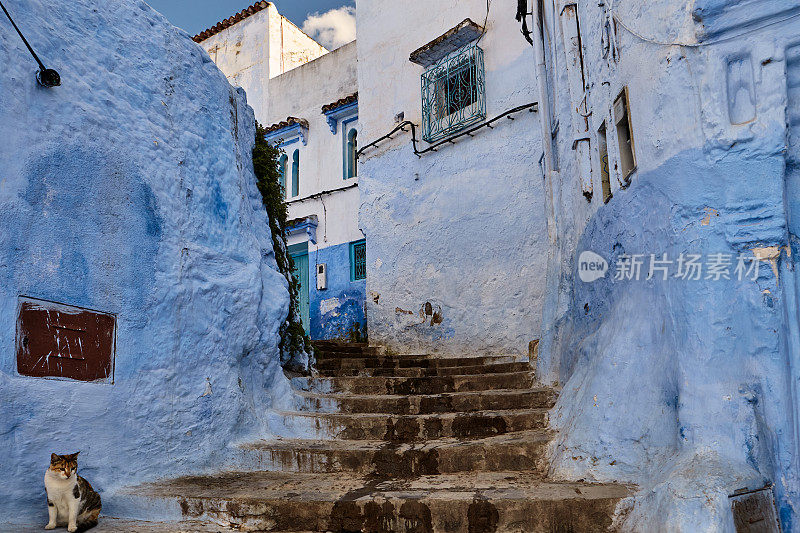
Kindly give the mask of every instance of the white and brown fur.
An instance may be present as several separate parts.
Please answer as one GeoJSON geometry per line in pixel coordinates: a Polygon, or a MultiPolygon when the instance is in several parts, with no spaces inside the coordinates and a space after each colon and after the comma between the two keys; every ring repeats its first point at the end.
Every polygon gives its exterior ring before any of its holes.
{"type": "Polygon", "coordinates": [[[49,530],[61,526],[66,526],[69,533],[86,531],[97,525],[101,506],[101,500],[99,495],[86,480],[77,474],[77,457],[80,452],[68,455],[51,454],[51,463],[44,476],[45,487],[47,492],[47,498],[49,521],[45,528],[49,530]]]}

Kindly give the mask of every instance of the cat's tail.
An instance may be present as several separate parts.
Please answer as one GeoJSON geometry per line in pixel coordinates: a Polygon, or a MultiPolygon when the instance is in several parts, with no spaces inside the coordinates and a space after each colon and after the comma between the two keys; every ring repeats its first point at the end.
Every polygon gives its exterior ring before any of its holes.
{"type": "Polygon", "coordinates": [[[98,519],[100,510],[99,508],[79,516],[78,520],[76,533],[79,533],[87,531],[93,528],[98,525],[98,519]]]}
{"type": "Polygon", "coordinates": [[[82,522],[78,524],[78,529],[77,527],[76,533],[82,533],[91,529],[98,525],[98,519],[94,518],[96,519],[91,520],[87,520],[82,522]]]}

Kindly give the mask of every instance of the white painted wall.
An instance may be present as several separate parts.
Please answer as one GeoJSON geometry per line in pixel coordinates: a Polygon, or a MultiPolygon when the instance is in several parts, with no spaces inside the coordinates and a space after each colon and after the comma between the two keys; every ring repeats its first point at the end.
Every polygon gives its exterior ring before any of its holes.
{"type": "MultiPolygon", "coordinates": [[[[356,43],[350,43],[269,81],[271,96],[267,110],[268,125],[285,120],[289,115],[309,121],[308,143],[305,147],[298,141],[285,147],[288,158],[287,173],[287,197],[290,219],[316,215],[319,222],[317,236],[319,248],[350,242],[364,237],[358,227],[359,194],[357,188],[351,186],[358,183],[358,178],[343,179],[344,140],[347,132],[339,124],[335,136],[330,130],[321,108],[357,91],[356,60],[356,43]],[[300,185],[298,198],[291,198],[291,162],[294,149],[300,149],[300,185]],[[308,197],[324,191],[346,188],[345,190],[325,195],[321,198],[307,199],[308,197]]],[[[304,235],[291,238],[289,244],[305,241],[304,235]]],[[[348,128],[359,125],[357,121],[348,124],[348,128]]]]}
{"type": "MultiPolygon", "coordinates": [[[[540,149],[529,133],[538,130],[537,114],[527,112],[509,120],[419,158],[413,153],[409,134],[402,134],[361,155],[361,225],[368,238],[368,321],[371,341],[402,352],[425,351],[448,353],[483,352],[527,354],[529,341],[540,337],[547,245],[544,191],[538,160],[540,149]],[[427,301],[442,312],[442,323],[434,324],[419,311],[427,301]]],[[[471,0],[455,3],[375,1],[359,4],[357,12],[361,134],[362,146],[392,129],[397,112],[419,125],[421,121],[420,76],[424,69],[408,60],[410,53],[468,18],[482,25],[487,17],[485,0],[471,0]]],[[[516,1],[496,0],[491,5],[486,32],[480,44],[485,53],[487,117],[491,118],[515,106],[538,100],[531,48],[524,42],[514,20],[516,1]]]]}
{"type": "Polygon", "coordinates": [[[325,54],[327,50],[312,39],[279,13],[274,5],[270,3],[266,9],[254,14],[210,37],[200,43],[233,85],[244,88],[248,97],[248,102],[254,109],[258,122],[266,123],[269,94],[267,80],[299,65],[325,54]]]}

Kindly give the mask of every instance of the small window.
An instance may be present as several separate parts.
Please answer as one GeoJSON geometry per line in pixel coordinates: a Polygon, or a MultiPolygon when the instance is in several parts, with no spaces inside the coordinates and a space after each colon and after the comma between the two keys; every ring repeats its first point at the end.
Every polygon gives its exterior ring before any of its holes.
{"type": "Polygon", "coordinates": [[[422,98],[423,138],[430,143],[436,141],[486,118],[483,50],[475,44],[470,44],[452,53],[430,67],[422,76],[422,98]]]}
{"type": "Polygon", "coordinates": [[[286,173],[288,160],[288,156],[286,154],[282,154],[279,159],[279,182],[281,187],[282,195],[285,198],[286,184],[286,173]]]}
{"type": "Polygon", "coordinates": [[[361,280],[366,278],[366,244],[364,240],[350,243],[350,249],[351,281],[361,280]]]}
{"type": "Polygon", "coordinates": [[[347,132],[346,153],[346,158],[345,162],[346,168],[346,179],[352,178],[357,176],[357,130],[353,128],[347,132]]]}
{"type": "Polygon", "coordinates": [[[607,141],[606,122],[604,121],[598,131],[598,145],[602,188],[603,200],[605,204],[613,197],[611,190],[607,141]]]}
{"type": "Polygon", "coordinates": [[[614,103],[614,117],[616,125],[617,139],[619,147],[622,177],[625,182],[629,181],[631,175],[636,168],[636,164],[635,153],[630,116],[630,110],[627,86],[619,95],[614,103]]]}
{"type": "Polygon", "coordinates": [[[292,187],[291,196],[296,198],[299,194],[299,165],[300,155],[299,150],[296,149],[293,153],[292,160],[292,187]]]}

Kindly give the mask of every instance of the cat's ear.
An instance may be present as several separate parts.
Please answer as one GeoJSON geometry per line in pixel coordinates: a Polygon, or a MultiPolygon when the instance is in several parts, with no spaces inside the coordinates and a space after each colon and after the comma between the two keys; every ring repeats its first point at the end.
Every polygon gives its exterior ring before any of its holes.
{"type": "Polygon", "coordinates": [[[51,453],[51,465],[59,460],[59,456],[57,454],[53,453],[51,453]]]}
{"type": "Polygon", "coordinates": [[[73,454],[67,456],[65,456],[71,460],[77,460],[77,458],[80,453],[80,451],[73,454]]]}

